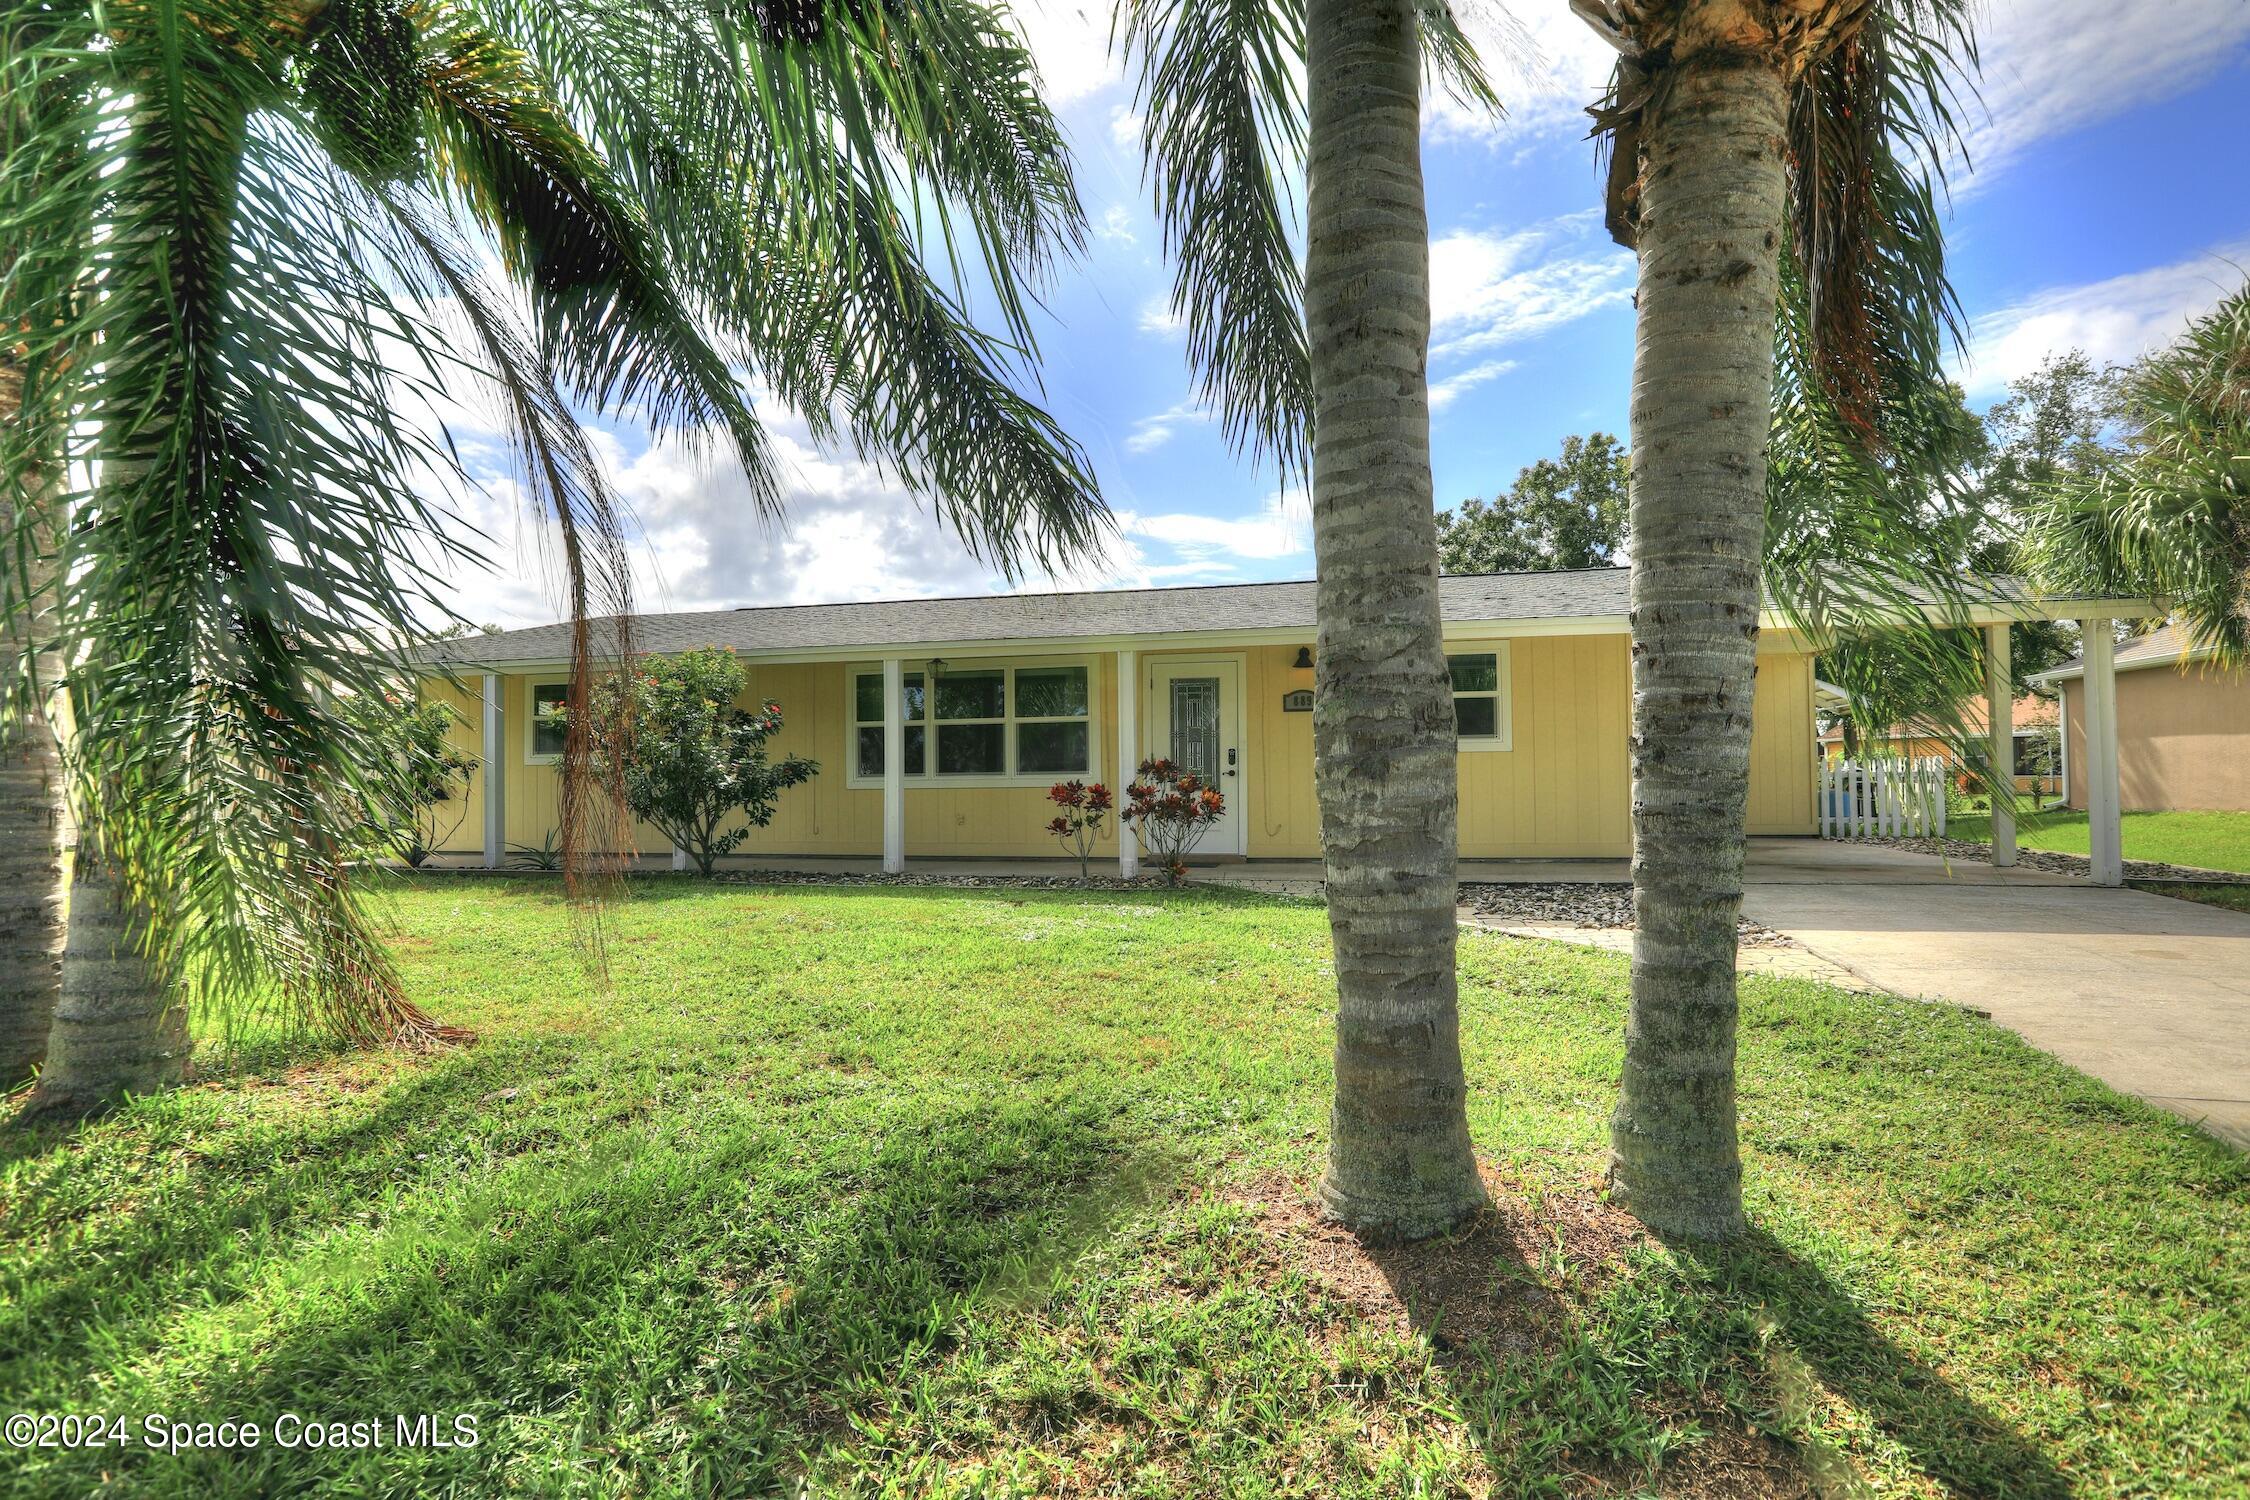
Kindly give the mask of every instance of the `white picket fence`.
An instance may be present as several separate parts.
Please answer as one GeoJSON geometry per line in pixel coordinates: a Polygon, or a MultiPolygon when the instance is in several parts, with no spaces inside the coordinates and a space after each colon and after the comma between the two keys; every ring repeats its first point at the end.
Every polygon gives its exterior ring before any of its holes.
{"type": "Polygon", "coordinates": [[[1948,761],[1940,757],[1824,761],[1819,770],[1819,826],[1821,837],[1838,839],[1944,835],[1946,828],[1946,781],[1953,771],[1948,761]]]}

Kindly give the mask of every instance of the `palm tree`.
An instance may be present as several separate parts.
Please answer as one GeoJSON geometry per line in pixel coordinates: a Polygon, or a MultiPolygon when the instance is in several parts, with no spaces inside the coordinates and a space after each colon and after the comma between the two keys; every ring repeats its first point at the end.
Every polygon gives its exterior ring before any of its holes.
{"type": "MultiPolygon", "coordinates": [[[[63,101],[57,112],[6,115],[8,173],[0,194],[0,313],[21,378],[22,417],[0,441],[15,557],[47,560],[10,599],[12,624],[70,666],[70,774],[87,840],[67,960],[103,1003],[59,1008],[43,1093],[58,1108],[81,1112],[149,1079],[177,1007],[162,984],[234,1007],[258,994],[350,1041],[430,1038],[361,914],[345,856],[371,808],[391,802],[400,759],[355,737],[338,702],[385,686],[385,654],[432,601],[412,559],[448,542],[440,485],[468,482],[448,434],[398,416],[468,372],[495,391],[531,502],[553,527],[574,628],[573,702],[581,706],[597,656],[629,649],[621,520],[577,413],[632,410],[657,430],[718,438],[771,512],[783,493],[743,371],[802,414],[819,434],[889,463],[1002,572],[1069,560],[1099,540],[1107,518],[1080,452],[1016,385],[1032,286],[1084,232],[1057,127],[1033,90],[1031,63],[996,11],[972,0],[825,5],[403,0],[167,0],[87,10],[0,2],[0,91],[63,101]],[[1005,339],[978,332],[925,260],[934,251],[957,272],[973,260],[1008,325],[1005,339]],[[481,267],[477,238],[491,245],[503,286],[481,267]],[[37,433],[68,435],[59,455],[38,451],[37,433]],[[124,990],[145,1001],[121,1034],[124,990]]],[[[565,758],[565,842],[573,868],[589,867],[600,769],[576,734],[565,758]]]]}
{"type": "MultiPolygon", "coordinates": [[[[59,682],[59,662],[35,643],[53,635],[30,610],[7,609],[1,635],[17,692],[0,722],[0,827],[7,841],[0,849],[0,1091],[29,1079],[44,1059],[60,974],[61,880],[72,837],[69,807],[45,686],[59,682]]],[[[47,592],[51,540],[42,533],[21,560],[22,572],[11,566],[0,579],[0,595],[37,598],[47,592]]],[[[18,420],[22,373],[10,350],[0,347],[0,429],[18,420]]],[[[13,493],[37,508],[51,479],[43,470],[23,476],[13,493]]],[[[15,533],[14,516],[0,514],[0,528],[15,533]]]]}
{"type": "Polygon", "coordinates": [[[2082,483],[2054,488],[2037,505],[2033,558],[2036,575],[2057,590],[2154,594],[2167,598],[2194,641],[2230,663],[2250,658],[2250,284],[2243,285],[2190,325],[2170,346],[2128,367],[2118,385],[2124,432],[2122,456],[2082,483]]]}
{"type": "MultiPolygon", "coordinates": [[[[1849,467],[1895,518],[1918,458],[1912,437],[1951,314],[1929,181],[1913,163],[1950,124],[1948,55],[1973,64],[1964,5],[1957,0],[1572,0],[1574,10],[1621,54],[1599,121],[1611,140],[1608,227],[1640,257],[1632,425],[1633,832],[1636,921],[1625,1070],[1612,1129],[1612,1192],[1660,1232],[1723,1238],[1743,1230],[1735,1099],[1735,962],[1762,558],[1792,554],[1768,542],[1768,496],[1776,478],[1849,467]],[[1795,468],[1769,474],[1769,438],[1798,436],[1795,468]],[[1776,348],[1787,376],[1776,407],[1776,348]]],[[[1860,587],[1860,611],[1898,603],[1921,574],[1958,594],[1959,586],[1914,557],[1869,563],[1844,585],[1770,567],[1786,604],[1811,616],[1860,587]]]]}
{"type": "Polygon", "coordinates": [[[1485,1202],[1467,1128],[1456,989],[1456,736],[1437,594],[1439,567],[1430,466],[1426,358],[1429,333],[1428,238],[1418,138],[1425,51],[1461,93],[1490,105],[1492,96],[1444,0],[1311,0],[1303,7],[1266,1],[1123,0],[1119,28],[1129,55],[1137,55],[1149,174],[1178,266],[1173,301],[1188,323],[1190,359],[1235,444],[1278,459],[1286,476],[1303,475],[1308,444],[1318,579],[1316,774],[1338,990],[1335,1097],[1323,1205],[1361,1231],[1417,1237],[1454,1227],[1485,1202]],[[1304,267],[1300,283],[1282,187],[1301,151],[1307,171],[1304,267]],[[1303,58],[1310,118],[1295,78],[1303,58]]]}

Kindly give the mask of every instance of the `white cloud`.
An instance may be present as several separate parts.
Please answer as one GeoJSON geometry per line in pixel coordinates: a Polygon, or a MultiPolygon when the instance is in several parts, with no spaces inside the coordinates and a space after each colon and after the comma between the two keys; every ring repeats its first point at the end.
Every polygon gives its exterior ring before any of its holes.
{"type": "Polygon", "coordinates": [[[1635,270],[1633,256],[1600,238],[1598,215],[1588,211],[1511,233],[1457,229],[1432,242],[1430,262],[1434,360],[1523,340],[1630,299],[1635,270]]]}
{"type": "Polygon", "coordinates": [[[2031,144],[2182,93],[2241,63],[2250,48],[2250,6],[2239,0],[1992,0],[1979,24],[1982,105],[1965,105],[1970,165],[1975,175],[1960,182],[1966,191],[1998,174],[2031,144]]]}
{"type": "Polygon", "coordinates": [[[1138,325],[1141,331],[1169,338],[1179,336],[1185,329],[1185,319],[1174,310],[1169,292],[1160,292],[1151,296],[1142,303],[1138,316],[1138,325]]]}
{"type": "Polygon", "coordinates": [[[1441,411],[1471,389],[1488,382],[1516,368],[1518,362],[1511,360],[1489,360],[1432,383],[1429,388],[1429,405],[1433,411],[1441,411]]]}
{"type": "Polygon", "coordinates": [[[1123,75],[1109,48],[1110,12],[1105,0],[1022,0],[1008,8],[1038,66],[1046,98],[1058,108],[1078,102],[1120,81],[1123,75]]]}
{"type": "MultiPolygon", "coordinates": [[[[618,439],[596,429],[591,434],[638,534],[629,545],[636,609],[650,612],[996,592],[1004,586],[991,567],[978,561],[912,494],[873,464],[822,454],[794,420],[774,419],[768,431],[785,476],[782,517],[771,521],[756,513],[744,475],[728,461],[723,448],[668,435],[627,458],[618,439]]],[[[457,557],[441,563],[454,607],[476,620],[516,626],[561,618],[563,600],[550,523],[526,513],[520,488],[506,474],[482,474],[487,489],[458,505],[461,521],[488,535],[489,568],[457,557]]],[[[1130,544],[1085,571],[1093,581],[1106,581],[1138,563],[1130,544]]],[[[1037,578],[1024,587],[1053,586],[1037,578]]]]}
{"type": "Polygon", "coordinates": [[[2123,362],[2169,342],[2190,321],[2242,284],[2245,264],[2250,264],[2250,242],[2243,242],[2185,260],[2084,285],[2049,289],[2008,307],[1975,318],[1963,384],[1974,393],[1997,391],[2010,381],[2035,370],[2046,357],[2076,348],[2085,350],[2098,363],[2123,362]]]}
{"type": "Polygon", "coordinates": [[[1152,452],[1169,442],[1181,427],[1208,422],[1210,415],[1208,410],[1194,403],[1180,403],[1166,410],[1143,417],[1135,422],[1123,445],[1127,451],[1137,454],[1152,452]]]}
{"type": "Polygon", "coordinates": [[[1096,224],[1094,232],[1099,239],[1130,245],[1136,241],[1133,212],[1126,204],[1118,203],[1107,207],[1096,224]]]}
{"type": "Polygon", "coordinates": [[[1109,132],[1112,143],[1122,150],[1137,152],[1140,148],[1144,121],[1143,117],[1124,104],[1112,105],[1109,117],[1109,132]]]}
{"type": "Polygon", "coordinates": [[[1185,567],[1199,567],[1212,573],[1232,572],[1235,560],[1269,561],[1305,554],[1311,546],[1311,519],[1309,494],[1301,490],[1273,492],[1256,514],[1238,518],[1222,518],[1186,512],[1148,516],[1120,515],[1120,529],[1129,537],[1142,537],[1171,546],[1183,556],[1185,567]]]}

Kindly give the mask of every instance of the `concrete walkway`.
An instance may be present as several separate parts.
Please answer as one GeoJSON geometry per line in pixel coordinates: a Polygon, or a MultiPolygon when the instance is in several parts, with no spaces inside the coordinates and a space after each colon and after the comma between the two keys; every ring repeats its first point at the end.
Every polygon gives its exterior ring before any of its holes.
{"type": "Polygon", "coordinates": [[[1886,850],[1861,851],[1922,863],[1921,879],[1888,864],[1872,880],[1812,879],[1747,883],[1744,914],[1888,991],[1974,1007],[2073,1066],[2198,1124],[2241,1149],[2250,1150],[2250,915],[2131,890],[2102,889],[2062,875],[2031,878],[1886,850]]]}

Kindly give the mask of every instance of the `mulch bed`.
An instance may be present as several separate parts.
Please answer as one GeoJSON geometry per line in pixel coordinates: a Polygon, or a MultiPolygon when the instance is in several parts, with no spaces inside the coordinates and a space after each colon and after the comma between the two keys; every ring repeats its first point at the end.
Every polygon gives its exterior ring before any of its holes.
{"type": "MultiPolygon", "coordinates": [[[[1857,840],[1962,863],[1989,864],[1992,855],[1989,844],[1946,837],[1922,836],[1898,836],[1857,840]]],[[[2123,862],[2126,879],[2199,881],[2235,884],[2249,878],[2240,874],[2158,862],[2129,859],[2123,862]]],[[[2018,865],[2050,873],[2090,877],[2090,860],[2082,855],[2018,847],[2018,865]]]]}
{"type": "MultiPolygon", "coordinates": [[[[1634,925],[1631,885],[1620,883],[1463,884],[1461,892],[1463,907],[1480,917],[1501,919],[1511,925],[1577,927],[1595,929],[1631,929],[1634,925]]],[[[1737,942],[1747,947],[1792,947],[1799,946],[1785,935],[1747,919],[1737,919],[1737,942]]]]}

